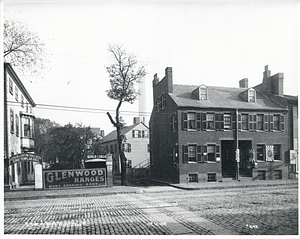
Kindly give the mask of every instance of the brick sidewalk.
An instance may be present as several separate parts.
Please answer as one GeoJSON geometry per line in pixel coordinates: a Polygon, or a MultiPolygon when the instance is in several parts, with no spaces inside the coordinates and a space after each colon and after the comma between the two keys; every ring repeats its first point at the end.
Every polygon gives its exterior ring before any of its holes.
{"type": "Polygon", "coordinates": [[[116,194],[133,193],[154,192],[178,190],[198,190],[213,189],[236,188],[243,188],[250,187],[265,186],[296,185],[298,184],[298,179],[291,179],[287,180],[272,180],[256,181],[248,180],[234,181],[236,180],[220,182],[198,183],[174,184],[169,184],[165,182],[161,181],[156,181],[161,184],[165,184],[165,186],[138,187],[134,186],[124,186],[102,187],[77,188],[57,189],[51,189],[34,191],[32,186],[31,188],[25,187],[17,189],[12,190],[4,193],[4,201],[10,201],[32,199],[54,198],[58,198],[80,196],[86,197],[87,196],[97,196],[107,194],[116,194]]]}

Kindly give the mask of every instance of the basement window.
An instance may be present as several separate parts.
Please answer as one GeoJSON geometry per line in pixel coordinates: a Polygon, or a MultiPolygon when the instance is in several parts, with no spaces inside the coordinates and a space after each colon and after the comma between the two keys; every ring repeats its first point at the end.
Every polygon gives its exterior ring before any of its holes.
{"type": "Polygon", "coordinates": [[[188,177],[189,182],[198,182],[198,174],[194,173],[193,174],[189,174],[189,179],[188,177]]]}

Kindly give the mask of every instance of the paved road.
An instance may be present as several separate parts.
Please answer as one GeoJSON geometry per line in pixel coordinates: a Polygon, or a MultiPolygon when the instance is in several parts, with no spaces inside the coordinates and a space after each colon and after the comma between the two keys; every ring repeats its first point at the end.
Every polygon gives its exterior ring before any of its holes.
{"type": "Polygon", "coordinates": [[[4,201],[4,234],[77,234],[126,235],[230,235],[238,234],[243,235],[298,235],[298,192],[297,185],[281,186],[227,189],[213,189],[189,191],[165,187],[149,187],[134,193],[89,196],[91,197],[48,198],[36,200],[4,201]]]}

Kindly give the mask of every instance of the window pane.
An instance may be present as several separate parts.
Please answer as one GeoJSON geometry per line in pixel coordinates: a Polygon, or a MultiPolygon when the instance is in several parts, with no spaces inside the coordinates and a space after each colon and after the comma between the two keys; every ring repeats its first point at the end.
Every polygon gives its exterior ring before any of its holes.
{"type": "Polygon", "coordinates": [[[264,145],[257,145],[257,160],[264,160],[264,145]]]}
{"type": "Polygon", "coordinates": [[[207,114],[206,117],[207,125],[207,129],[214,129],[215,128],[214,125],[214,119],[215,115],[213,114],[207,114]]]}
{"type": "Polygon", "coordinates": [[[196,147],[195,145],[191,145],[189,146],[188,147],[188,151],[189,161],[196,161],[196,147]]]}
{"type": "Polygon", "coordinates": [[[241,115],[242,119],[242,129],[244,130],[248,130],[248,115],[247,114],[243,114],[241,115]]]}
{"type": "Polygon", "coordinates": [[[195,113],[188,113],[187,117],[188,121],[188,128],[191,129],[195,129],[195,113]]]}
{"type": "Polygon", "coordinates": [[[273,122],[274,120],[274,130],[280,130],[280,116],[278,115],[274,115],[273,122]]]}
{"type": "Polygon", "coordinates": [[[224,114],[224,128],[227,129],[231,128],[231,119],[230,115],[226,114],[224,114]]]}
{"type": "Polygon", "coordinates": [[[263,115],[257,115],[257,130],[263,130],[263,115]]]}

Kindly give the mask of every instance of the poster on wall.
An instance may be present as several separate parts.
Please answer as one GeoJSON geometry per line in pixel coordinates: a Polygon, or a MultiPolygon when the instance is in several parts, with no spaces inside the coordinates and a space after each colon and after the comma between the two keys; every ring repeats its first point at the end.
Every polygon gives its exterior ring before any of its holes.
{"type": "Polygon", "coordinates": [[[96,168],[94,169],[82,169],[62,170],[58,170],[44,171],[44,188],[61,188],[80,187],[84,187],[107,186],[106,175],[106,168],[96,168]]]}

